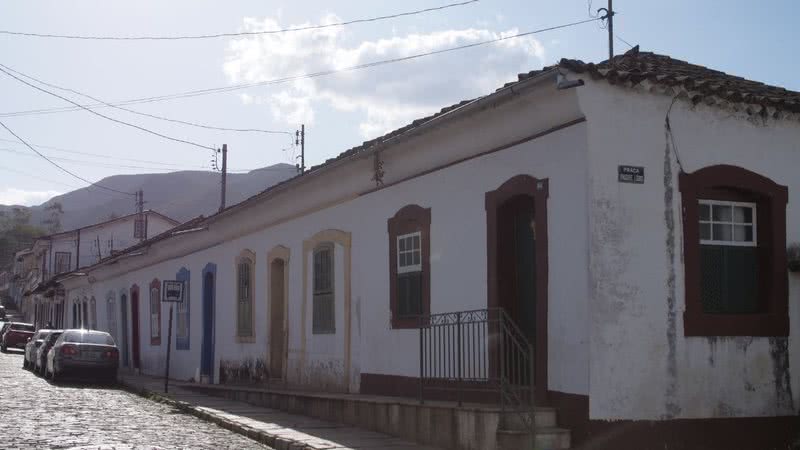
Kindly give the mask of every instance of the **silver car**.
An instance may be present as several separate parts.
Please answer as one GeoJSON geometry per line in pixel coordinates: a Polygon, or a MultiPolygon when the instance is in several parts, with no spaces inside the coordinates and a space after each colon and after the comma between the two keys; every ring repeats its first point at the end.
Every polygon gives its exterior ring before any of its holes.
{"type": "Polygon", "coordinates": [[[36,352],[50,333],[52,331],[48,329],[41,329],[33,334],[33,335],[28,341],[25,346],[25,350],[23,360],[23,368],[28,369],[33,369],[35,362],[35,358],[36,352]]]}
{"type": "Polygon", "coordinates": [[[48,353],[45,375],[55,381],[67,376],[85,376],[92,381],[103,381],[112,382],[116,381],[119,357],[119,353],[113,338],[108,332],[80,329],[65,330],[56,341],[48,353]]]}
{"type": "Polygon", "coordinates": [[[47,362],[47,354],[61,334],[63,334],[63,330],[51,330],[48,336],[35,352],[35,356],[33,364],[33,371],[40,375],[44,375],[47,362]]]}

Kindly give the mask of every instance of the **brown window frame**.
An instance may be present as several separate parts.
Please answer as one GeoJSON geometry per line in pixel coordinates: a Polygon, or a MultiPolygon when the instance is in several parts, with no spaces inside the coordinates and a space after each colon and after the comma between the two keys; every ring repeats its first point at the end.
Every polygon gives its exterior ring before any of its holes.
{"type": "Polygon", "coordinates": [[[313,249],[312,256],[312,334],[316,335],[327,334],[336,334],[336,285],[335,280],[336,276],[335,249],[335,244],[332,242],[324,242],[319,244],[313,249]],[[318,272],[317,257],[324,252],[327,252],[329,273],[327,275],[328,286],[324,288],[320,287],[318,282],[322,281],[320,277],[321,273],[318,272]],[[330,316],[326,318],[321,316],[322,302],[329,298],[330,302],[330,316]]]}
{"type": "Polygon", "coordinates": [[[419,232],[421,237],[422,288],[421,313],[423,317],[430,314],[430,282],[431,278],[430,263],[430,239],[431,209],[412,204],[403,207],[392,217],[388,219],[387,224],[389,239],[390,298],[391,324],[392,329],[403,329],[418,328],[420,324],[420,317],[405,317],[399,316],[398,271],[397,237],[404,235],[419,232]]]}
{"type": "Polygon", "coordinates": [[[54,267],[53,274],[57,275],[60,274],[70,272],[71,268],[71,252],[66,252],[56,251],[54,257],[54,263],[53,261],[54,267]],[[59,257],[66,257],[66,268],[59,267],[59,257]]]}
{"type": "Polygon", "coordinates": [[[717,165],[704,168],[691,173],[682,173],[679,178],[683,209],[685,291],[684,336],[789,336],[788,298],[788,280],[786,258],[786,206],[788,202],[788,188],[778,184],[768,178],[740,167],[725,165],[717,165]],[[699,200],[723,200],[755,203],[758,227],[757,232],[759,275],[759,312],[748,314],[717,314],[704,312],[701,297],[700,239],[699,228],[699,200]]]}

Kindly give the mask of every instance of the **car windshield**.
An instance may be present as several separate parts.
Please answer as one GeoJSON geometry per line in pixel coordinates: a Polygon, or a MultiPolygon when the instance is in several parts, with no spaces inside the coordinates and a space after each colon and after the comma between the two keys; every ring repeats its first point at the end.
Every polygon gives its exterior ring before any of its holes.
{"type": "Polygon", "coordinates": [[[54,333],[50,333],[46,342],[49,344],[51,344],[55,342],[60,336],[63,333],[61,332],[52,332],[54,333]]]}
{"type": "Polygon", "coordinates": [[[47,338],[50,333],[49,331],[39,331],[39,333],[37,339],[41,339],[42,340],[47,338]]]}
{"type": "Polygon", "coordinates": [[[14,323],[11,324],[11,329],[15,330],[19,330],[26,331],[34,332],[35,330],[34,326],[30,324],[14,323]]]}
{"type": "Polygon", "coordinates": [[[98,333],[94,332],[92,333],[83,333],[82,340],[83,343],[95,344],[106,345],[110,345],[112,346],[116,344],[113,339],[109,334],[105,333],[98,333]]]}
{"type": "Polygon", "coordinates": [[[64,332],[63,341],[66,342],[70,342],[77,343],[81,342],[81,334],[83,334],[79,331],[69,331],[65,333],[64,332]]]}

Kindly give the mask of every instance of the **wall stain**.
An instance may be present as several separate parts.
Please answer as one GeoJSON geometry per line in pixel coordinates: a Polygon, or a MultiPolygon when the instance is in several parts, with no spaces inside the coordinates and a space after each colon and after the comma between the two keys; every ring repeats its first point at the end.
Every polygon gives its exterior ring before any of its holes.
{"type": "Polygon", "coordinates": [[[665,419],[671,419],[680,414],[681,409],[677,401],[677,362],[676,347],[677,343],[676,306],[675,233],[674,202],[674,192],[671,155],[671,150],[669,144],[668,127],[665,123],[665,146],[663,176],[664,189],[664,216],[666,228],[666,252],[668,273],[666,282],[667,292],[667,329],[666,336],[668,345],[667,364],[667,383],[665,395],[665,419]]]}
{"type": "Polygon", "coordinates": [[[713,367],[715,366],[715,359],[717,347],[717,337],[706,337],[707,341],[709,345],[709,352],[708,361],[710,366],[713,367]]]}
{"type": "Polygon", "coordinates": [[[254,359],[252,358],[247,358],[241,361],[223,360],[220,361],[219,374],[219,380],[220,384],[257,384],[264,383],[269,379],[268,366],[265,360],[261,358],[254,359]]]}
{"type": "Polygon", "coordinates": [[[784,337],[769,337],[770,355],[773,366],[774,383],[776,395],[776,401],[778,409],[794,412],[794,404],[791,386],[791,375],[789,369],[789,347],[788,338],[784,337]]]}

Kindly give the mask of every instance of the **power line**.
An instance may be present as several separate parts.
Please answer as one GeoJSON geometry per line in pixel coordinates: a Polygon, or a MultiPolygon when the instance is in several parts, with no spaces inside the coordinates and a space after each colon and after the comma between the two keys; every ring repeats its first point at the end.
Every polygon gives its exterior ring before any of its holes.
{"type": "Polygon", "coordinates": [[[126,195],[135,195],[135,194],[118,190],[101,185],[90,181],[72,172],[53,161],[29,144],[1,121],[0,120],[0,125],[8,131],[12,135],[18,139],[22,143],[44,159],[64,172],[90,185],[109,191],[126,195]]]}
{"type": "Polygon", "coordinates": [[[635,47],[634,46],[624,39],[617,33],[615,33],[614,37],[623,43],[627,45],[631,48],[635,47]]]}
{"type": "Polygon", "coordinates": [[[249,36],[275,34],[280,33],[312,30],[385,20],[437,11],[478,2],[480,0],[470,0],[434,7],[389,15],[345,21],[336,23],[274,30],[246,32],[175,36],[95,36],[50,34],[27,32],[21,32],[5,30],[0,30],[0,34],[45,38],[73,39],[82,40],[118,40],[125,41],[148,40],[171,40],[204,39],[227,37],[249,36]]]}
{"type": "Polygon", "coordinates": [[[52,180],[32,174],[7,167],[0,166],[0,170],[4,170],[12,173],[16,173],[24,176],[43,181],[49,183],[56,184],[68,187],[74,189],[78,189],[84,186],[79,186],[52,180]]]}
{"type": "Polygon", "coordinates": [[[142,112],[114,105],[85,93],[69,88],[64,87],[49,83],[14,69],[1,63],[0,66],[16,74],[34,81],[40,84],[88,98],[103,105],[131,113],[152,118],[206,129],[237,132],[255,132],[269,134],[282,134],[292,136],[293,132],[248,128],[244,129],[213,126],[175,119],[142,112]]]}
{"type": "MultiPolygon", "coordinates": [[[[371,62],[342,68],[323,71],[256,82],[243,83],[222,87],[204,89],[144,98],[131,99],[113,103],[115,106],[139,104],[164,101],[234,91],[253,87],[280,84],[303,79],[315,78],[345,72],[359,70],[441,54],[500,42],[587,23],[602,20],[602,18],[592,18],[584,20],[565,24],[502,37],[454,47],[396,58],[371,62]]],[[[45,114],[59,112],[73,111],[79,109],[72,107],[62,107],[23,111],[0,114],[0,117],[12,117],[35,114],[45,114]]],[[[79,106],[83,108],[100,108],[106,106],[101,103],[79,106]]]]}
{"type": "MultiPolygon", "coordinates": [[[[100,162],[52,156],[48,155],[48,157],[54,160],[98,167],[114,168],[138,169],[168,171],[174,171],[179,170],[176,168],[154,167],[136,166],[130,165],[112,164],[100,162]]],[[[18,154],[25,156],[35,157],[36,155],[8,148],[0,148],[0,151],[18,154]]],[[[182,169],[185,170],[200,170],[202,169],[209,170],[205,167],[199,166],[192,169],[182,169]]]]}
{"type": "MultiPolygon", "coordinates": [[[[128,158],[81,151],[67,149],[59,147],[37,144],[32,144],[34,147],[69,153],[90,156],[94,157],[134,162],[166,166],[181,167],[189,167],[184,164],[176,163],[170,163],[158,161],[145,160],[128,158]]],[[[5,142],[19,144],[19,141],[15,140],[5,139],[0,138],[0,142],[5,142]]],[[[202,166],[196,166],[199,168],[205,168],[202,166]]]]}
{"type": "Polygon", "coordinates": [[[20,82],[40,91],[59,98],[91,113],[98,116],[119,124],[134,128],[165,139],[205,149],[214,149],[211,147],[186,140],[165,135],[148,129],[143,127],[104,115],[93,110],[72,100],[50,91],[30,83],[22,79],[0,67],[0,71],[12,78],[13,78],[20,82]]]}

